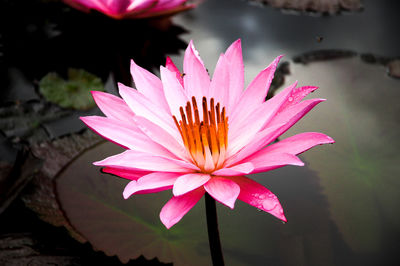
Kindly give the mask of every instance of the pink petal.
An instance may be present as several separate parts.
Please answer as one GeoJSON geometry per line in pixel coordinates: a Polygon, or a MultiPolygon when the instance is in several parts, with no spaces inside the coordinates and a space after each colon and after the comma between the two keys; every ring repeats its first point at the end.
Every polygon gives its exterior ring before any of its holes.
{"type": "Polygon", "coordinates": [[[248,145],[244,146],[242,149],[235,153],[230,156],[225,162],[225,166],[228,167],[241,161],[250,156],[254,153],[263,148],[264,148],[266,139],[269,139],[269,136],[273,135],[282,127],[286,125],[283,123],[281,124],[277,124],[267,128],[257,133],[248,145]]]}
{"type": "Polygon", "coordinates": [[[209,90],[209,97],[215,99],[215,104],[220,103],[222,107],[227,107],[229,96],[230,90],[229,92],[230,86],[229,87],[230,82],[229,63],[225,58],[224,54],[221,54],[216,66],[209,90]]]}
{"type": "Polygon", "coordinates": [[[235,107],[244,88],[244,67],[242,54],[241,41],[239,38],[238,40],[231,44],[231,46],[226,50],[225,57],[228,62],[229,69],[230,75],[229,80],[230,78],[229,89],[229,101],[227,109],[231,111],[235,107]]]}
{"type": "Polygon", "coordinates": [[[167,132],[157,125],[143,117],[135,116],[134,120],[138,127],[148,138],[162,146],[172,153],[178,158],[190,160],[186,150],[181,139],[179,139],[179,142],[167,132]]]}
{"type": "Polygon", "coordinates": [[[108,93],[97,91],[91,91],[92,95],[97,105],[100,109],[107,117],[118,120],[125,121],[130,123],[132,122],[132,118],[135,114],[122,99],[118,97],[108,93]]]}
{"type": "Polygon", "coordinates": [[[271,83],[274,76],[274,73],[279,62],[282,56],[278,56],[267,68],[260,72],[257,76],[249,85],[240,97],[240,101],[237,104],[231,116],[231,121],[235,120],[237,115],[247,116],[249,112],[250,114],[260,104],[264,102],[268,92],[271,83]]]}
{"type": "Polygon", "coordinates": [[[130,108],[134,111],[137,116],[142,116],[156,124],[162,128],[166,131],[178,141],[181,140],[180,133],[176,127],[171,115],[161,108],[161,109],[156,105],[135,89],[131,88],[119,83],[119,92],[130,108]]]}
{"type": "Polygon", "coordinates": [[[171,173],[155,172],[156,173],[151,173],[140,178],[136,181],[132,181],[128,183],[124,190],[123,195],[125,199],[129,198],[132,194],[144,194],[157,192],[169,189],[171,189],[175,181],[179,176],[180,174],[175,173],[171,173]]]}
{"type": "Polygon", "coordinates": [[[176,7],[179,6],[183,5],[188,0],[160,0],[162,1],[158,1],[157,5],[156,5],[150,10],[153,12],[158,11],[162,11],[171,9],[176,7]]]}
{"type": "Polygon", "coordinates": [[[240,186],[240,193],[238,199],[251,205],[259,209],[269,213],[282,220],[287,223],[287,220],[283,213],[283,209],[277,197],[269,190],[258,183],[246,177],[242,176],[236,176],[229,178],[233,181],[240,186]]]}
{"type": "Polygon", "coordinates": [[[219,177],[212,177],[204,186],[205,190],[215,199],[221,203],[233,209],[234,207],[235,202],[240,192],[240,187],[236,183],[231,180],[225,178],[219,177]]]}
{"type": "Polygon", "coordinates": [[[124,152],[113,156],[112,156],[100,161],[93,163],[94,165],[111,167],[129,170],[144,170],[148,171],[171,172],[189,173],[192,172],[200,170],[198,167],[190,163],[172,158],[168,158],[157,156],[142,152],[128,150],[124,152]]]}
{"type": "Polygon", "coordinates": [[[145,175],[149,174],[151,172],[145,171],[138,171],[121,169],[109,167],[105,167],[100,170],[104,173],[111,174],[120,177],[130,180],[136,180],[145,175]]]}
{"type": "MultiPolygon", "coordinates": [[[[113,16],[117,16],[122,15],[127,12],[126,11],[128,7],[131,2],[129,1],[123,1],[113,0],[109,1],[109,0],[104,2],[106,3],[108,9],[106,14],[113,16]]],[[[96,3],[101,2],[99,1],[93,1],[96,3]]]]}
{"type": "Polygon", "coordinates": [[[250,173],[253,174],[268,171],[285,166],[286,165],[304,166],[304,163],[296,156],[291,154],[285,153],[263,153],[261,150],[245,160],[251,163],[254,165],[254,170],[250,173]]]}
{"type": "MultiPolygon", "coordinates": [[[[133,17],[138,18],[149,18],[158,16],[159,17],[166,16],[170,16],[176,13],[191,9],[197,6],[195,5],[197,4],[187,4],[187,1],[186,3],[179,6],[173,7],[173,8],[156,11],[152,9],[149,10],[145,12],[138,14],[133,17]]],[[[184,0],[186,1],[188,0],[184,0]]]]}
{"type": "Polygon", "coordinates": [[[298,121],[318,104],[326,100],[324,99],[309,99],[311,100],[306,100],[299,103],[286,109],[282,113],[278,113],[270,122],[265,125],[265,128],[274,126],[273,125],[285,123],[286,124],[273,134],[275,135],[270,135],[268,140],[265,140],[265,145],[270,143],[278,137],[284,133],[290,128],[298,121]]]}
{"type": "MultiPolygon", "coordinates": [[[[156,5],[157,1],[158,2],[160,1],[155,0],[135,1],[137,0],[128,0],[129,6],[127,6],[126,11],[129,12],[135,11],[140,13],[144,11],[149,10],[156,5]]],[[[114,0],[117,1],[121,2],[121,0],[114,0]]]]}
{"type": "Polygon", "coordinates": [[[144,152],[153,154],[159,156],[170,157],[174,157],[171,153],[163,147],[156,143],[151,139],[144,134],[141,130],[134,126],[126,122],[110,119],[105,117],[94,116],[80,117],[80,119],[90,128],[98,134],[111,141],[123,147],[130,149],[144,152]]]}
{"type": "Polygon", "coordinates": [[[189,174],[183,175],[177,178],[176,182],[174,184],[173,188],[173,192],[174,196],[179,196],[198,188],[199,187],[203,185],[210,179],[210,175],[206,174],[195,173],[193,174],[189,174]]]}
{"type": "Polygon", "coordinates": [[[281,112],[285,109],[298,103],[302,100],[310,93],[318,89],[318,87],[312,86],[302,86],[304,87],[294,88],[288,98],[288,102],[287,100],[286,103],[282,105],[279,111],[280,112],[281,112]]]}
{"type": "Polygon", "coordinates": [[[291,92],[296,86],[298,82],[296,82],[288,87],[280,93],[261,105],[252,113],[245,119],[239,122],[239,121],[232,122],[229,137],[230,141],[230,145],[228,148],[228,156],[234,154],[253,140],[255,136],[266,124],[273,119],[280,108],[286,101],[289,96],[291,92]]]}
{"type": "Polygon", "coordinates": [[[176,116],[179,121],[180,115],[180,110],[179,112],[180,107],[185,107],[189,99],[186,94],[179,81],[176,77],[176,73],[170,71],[164,67],[161,66],[160,69],[161,75],[161,79],[163,84],[164,92],[165,97],[170,108],[171,114],[176,116]]]}
{"type": "Polygon", "coordinates": [[[167,56],[166,63],[165,67],[172,72],[175,73],[176,77],[179,81],[182,87],[184,87],[183,79],[181,74],[179,70],[173,62],[169,56],[167,56]]]}
{"type": "Polygon", "coordinates": [[[181,220],[184,215],[201,199],[205,192],[203,187],[202,187],[177,197],[173,197],[165,204],[160,213],[160,218],[162,222],[166,227],[168,229],[174,225],[181,220]]]}
{"type": "Polygon", "coordinates": [[[240,164],[230,167],[223,168],[213,172],[213,175],[226,176],[230,176],[239,175],[248,174],[254,170],[254,165],[253,167],[252,163],[246,162],[241,164],[240,164]]]}
{"type": "Polygon", "coordinates": [[[305,151],[317,145],[327,144],[336,142],[332,138],[324,134],[315,132],[306,132],[308,133],[303,133],[287,138],[269,146],[262,150],[260,153],[287,153],[291,154],[296,155],[305,151]]]}
{"type": "Polygon", "coordinates": [[[153,103],[164,110],[168,113],[170,111],[163,93],[163,87],[160,79],[153,74],[135,64],[135,62],[131,59],[131,73],[137,90],[147,98],[152,100],[153,103]]]}
{"type": "Polygon", "coordinates": [[[208,97],[208,93],[210,84],[210,78],[204,65],[200,58],[198,53],[194,46],[193,41],[190,42],[185,52],[183,68],[184,70],[184,81],[186,93],[189,98],[195,96],[197,101],[197,105],[201,108],[202,98],[203,96],[208,97]]]}

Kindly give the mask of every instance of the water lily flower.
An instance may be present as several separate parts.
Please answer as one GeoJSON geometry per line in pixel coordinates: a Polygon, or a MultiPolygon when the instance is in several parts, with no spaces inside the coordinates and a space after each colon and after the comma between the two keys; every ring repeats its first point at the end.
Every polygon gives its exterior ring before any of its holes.
{"type": "Polygon", "coordinates": [[[160,67],[161,79],[131,61],[131,72],[136,89],[119,84],[120,98],[107,93],[94,91],[93,98],[106,117],[92,116],[82,117],[83,122],[93,130],[107,139],[124,147],[126,151],[93,164],[104,167],[103,171],[131,180],[122,192],[125,199],[136,194],[152,193],[172,189],[172,197],[161,210],[160,219],[168,229],[175,224],[207,193],[217,201],[233,209],[237,198],[286,222],[281,204],[276,196],[266,188],[244,175],[269,171],[287,165],[304,166],[303,162],[296,156],[316,145],[335,142],[332,138],[321,133],[312,132],[302,133],[274,143],[275,140],[324,99],[302,99],[317,88],[312,86],[296,87],[297,83],[291,85],[269,100],[265,101],[266,96],[281,56],[277,57],[269,66],[260,72],[244,91],[244,69],[242,56],[241,41],[237,39],[219,58],[212,79],[210,77],[192,41],[185,52],[182,74],[168,57],[165,67],[160,67]]]}
{"type": "Polygon", "coordinates": [[[96,10],[106,15],[116,19],[135,18],[144,18],[162,16],[171,15],[195,7],[195,4],[189,4],[187,0],[62,0],[67,4],[81,11],[88,12],[92,9],[96,10]]]}

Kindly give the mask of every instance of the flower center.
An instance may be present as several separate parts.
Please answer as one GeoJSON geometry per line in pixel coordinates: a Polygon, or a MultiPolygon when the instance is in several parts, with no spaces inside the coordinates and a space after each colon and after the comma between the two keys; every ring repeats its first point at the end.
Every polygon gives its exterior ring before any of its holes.
{"type": "Polygon", "coordinates": [[[185,107],[180,107],[181,120],[178,122],[177,118],[173,116],[176,125],[182,137],[183,142],[193,161],[204,173],[209,173],[222,167],[225,160],[227,146],[228,144],[228,116],[226,118],[225,107],[221,107],[219,103],[214,106],[214,99],[210,98],[210,105],[208,109],[206,96],[202,98],[203,121],[201,121],[195,98],[193,95],[191,104],[189,100],[185,107]]]}

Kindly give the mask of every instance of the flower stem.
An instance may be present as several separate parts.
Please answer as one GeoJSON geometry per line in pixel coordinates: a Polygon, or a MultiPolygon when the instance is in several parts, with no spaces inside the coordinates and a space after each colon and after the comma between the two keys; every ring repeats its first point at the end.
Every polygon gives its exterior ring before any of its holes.
{"type": "Polygon", "coordinates": [[[217,215],[216,204],[215,199],[211,197],[207,192],[205,195],[206,214],[207,220],[208,235],[209,239],[210,250],[212,261],[214,266],[224,266],[224,261],[221,246],[218,227],[217,215]]]}

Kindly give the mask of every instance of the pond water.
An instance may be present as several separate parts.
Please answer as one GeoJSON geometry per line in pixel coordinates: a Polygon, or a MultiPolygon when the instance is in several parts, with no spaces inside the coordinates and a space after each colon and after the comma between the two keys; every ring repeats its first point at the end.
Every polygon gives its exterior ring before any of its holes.
{"type": "MultiPolygon", "coordinates": [[[[133,58],[140,64],[158,74],[157,66],[163,63],[167,54],[181,67],[186,42],[193,40],[211,74],[218,57],[235,39],[242,38],[246,85],[278,55],[283,54],[290,73],[285,74],[282,88],[298,80],[300,85],[315,85],[321,88],[310,96],[328,99],[289,130],[282,138],[302,132],[314,131],[326,133],[337,141],[334,145],[319,146],[299,156],[307,165],[303,167],[289,167],[251,176],[278,196],[289,221],[285,225],[273,217],[238,201],[234,210],[218,205],[219,224],[226,265],[399,265],[400,215],[398,208],[400,200],[399,148],[400,80],[388,75],[386,65],[400,56],[398,28],[400,24],[399,4],[392,1],[363,1],[363,11],[330,16],[286,13],[268,6],[255,5],[243,0],[207,0],[192,11],[176,15],[171,26],[164,21],[162,26],[145,22],[114,22],[99,15],[87,16],[73,11],[58,14],[54,10],[64,6],[55,4],[30,4],[38,13],[20,12],[28,17],[19,21],[7,16],[21,32],[17,34],[11,28],[3,30],[3,53],[0,57],[6,78],[1,103],[8,107],[28,101],[44,101],[37,89],[38,81],[49,72],[55,71],[65,78],[68,68],[83,69],[100,77],[105,84],[105,90],[116,93],[115,81],[129,83],[129,59],[133,58]]],[[[55,185],[58,201],[71,225],[96,248],[111,256],[116,254],[123,263],[142,255],[149,259],[156,257],[163,263],[172,262],[176,265],[207,265],[211,263],[208,245],[204,207],[202,200],[171,230],[165,230],[158,217],[162,206],[172,196],[170,191],[155,194],[134,196],[127,200],[122,199],[123,188],[127,181],[103,174],[90,163],[118,152],[121,149],[112,144],[102,142],[83,152],[57,174],[55,185]]],[[[97,109],[85,110],[69,110],[53,119],[39,120],[47,135],[46,140],[58,138],[85,128],[76,117],[85,114],[101,114],[97,109]]],[[[18,130],[3,130],[2,143],[16,135],[23,139],[28,133],[18,135],[18,130]]],[[[9,144],[2,144],[2,161],[10,159],[9,144]]],[[[19,5],[9,4],[10,10],[17,12],[19,5]]]]}

